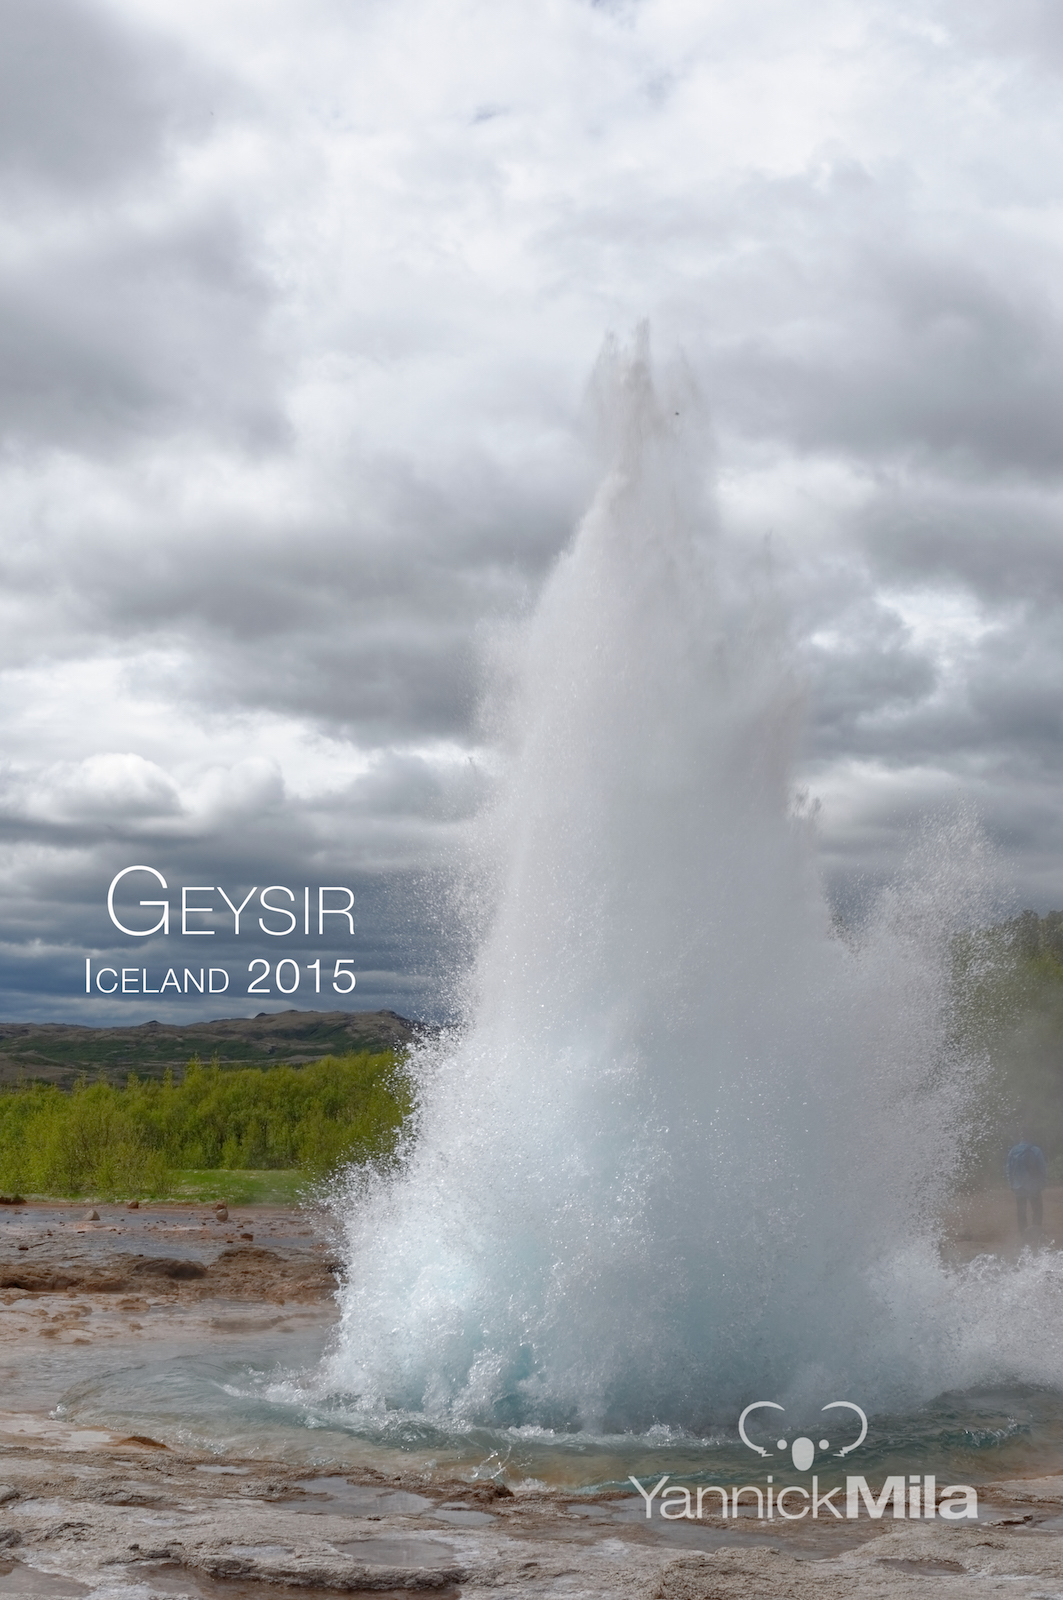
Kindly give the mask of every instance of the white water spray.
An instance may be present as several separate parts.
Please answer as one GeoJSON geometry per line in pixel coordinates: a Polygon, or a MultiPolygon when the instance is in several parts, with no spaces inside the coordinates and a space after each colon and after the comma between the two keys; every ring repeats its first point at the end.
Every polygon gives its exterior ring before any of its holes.
{"type": "Polygon", "coordinates": [[[442,1421],[617,1431],[661,1423],[701,1430],[752,1398],[857,1398],[868,1408],[948,1386],[947,1354],[933,1336],[947,1282],[933,1252],[934,1221],[960,1154],[965,1067],[951,1055],[945,959],[951,920],[964,896],[972,837],[954,828],[954,853],[926,848],[909,895],[890,899],[858,954],[832,934],[807,823],[792,805],[791,764],[802,712],[784,624],[767,581],[723,533],[673,413],[655,394],[645,353],[605,359],[615,461],[526,630],[503,797],[483,826],[482,849],[494,872],[497,906],[472,976],[469,1027],[458,1042],[422,1057],[419,1128],[400,1179],[374,1181],[349,1197],[350,1281],[326,1381],[371,1415],[390,1407],[442,1421]]]}

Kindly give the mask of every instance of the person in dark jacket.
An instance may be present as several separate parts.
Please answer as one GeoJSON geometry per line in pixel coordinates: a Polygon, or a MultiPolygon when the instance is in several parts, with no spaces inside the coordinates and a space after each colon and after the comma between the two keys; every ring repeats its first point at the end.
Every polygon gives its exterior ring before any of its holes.
{"type": "Polygon", "coordinates": [[[1008,1183],[1016,1197],[1018,1224],[1021,1235],[1027,1230],[1027,1210],[1029,1206],[1033,1226],[1040,1229],[1043,1222],[1042,1191],[1047,1181],[1047,1168],[1044,1155],[1039,1146],[1027,1141],[1023,1133],[1019,1141],[1008,1153],[1006,1167],[1008,1183]]]}

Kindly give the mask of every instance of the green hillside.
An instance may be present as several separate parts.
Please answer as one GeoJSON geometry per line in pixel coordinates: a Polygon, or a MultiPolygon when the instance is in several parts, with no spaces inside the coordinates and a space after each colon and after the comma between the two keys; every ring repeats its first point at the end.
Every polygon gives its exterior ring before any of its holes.
{"type": "Polygon", "coordinates": [[[94,1027],[60,1024],[0,1023],[0,1087],[30,1081],[70,1088],[84,1075],[114,1084],[122,1084],[131,1071],[146,1079],[161,1079],[168,1069],[180,1073],[193,1055],[228,1066],[238,1065],[297,1064],[352,1052],[392,1050],[406,1046],[424,1029],[391,1011],[289,1011],[182,1025],[149,1022],[133,1027],[94,1027]]]}

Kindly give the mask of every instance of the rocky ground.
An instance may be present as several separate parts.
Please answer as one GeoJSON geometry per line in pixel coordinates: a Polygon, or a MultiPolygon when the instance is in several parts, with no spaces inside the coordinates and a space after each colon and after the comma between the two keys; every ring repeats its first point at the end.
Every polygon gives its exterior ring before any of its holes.
{"type": "Polygon", "coordinates": [[[190,1448],[171,1428],[125,1434],[55,1410],[75,1371],[131,1368],[147,1351],[217,1351],[243,1341],[323,1332],[334,1315],[333,1248],[320,1227],[295,1211],[243,1208],[218,1222],[209,1208],[102,1208],[94,1220],[81,1207],[4,1207],[0,1229],[0,1597],[85,1596],[98,1600],[308,1600],[336,1594],[394,1596],[423,1591],[457,1600],[607,1597],[630,1600],[821,1600],[825,1597],[1063,1600],[1063,1475],[981,1488],[979,1525],[897,1523],[754,1525],[647,1522],[637,1496],[575,1497],[571,1491],[515,1487],[434,1471],[348,1470],[190,1448]]]}
{"type": "Polygon", "coordinates": [[[1063,1593],[1063,1482],[1001,1485],[983,1525],[949,1529],[900,1522],[856,1535],[851,1528],[823,1529],[815,1537],[777,1528],[769,1538],[717,1524],[694,1530],[704,1548],[684,1550],[620,1501],[577,1502],[539,1490],[507,1494],[494,1484],[414,1480],[360,1473],[358,1482],[330,1473],[295,1475],[281,1462],[207,1459],[135,1439],[38,1437],[2,1440],[0,1595],[86,1595],[98,1600],[153,1600],[177,1596],[236,1600],[430,1592],[446,1600],[486,1600],[490,1597],[616,1597],[620,1600],[817,1600],[835,1596],[927,1600],[927,1596],[1045,1600],[1063,1593]]]}

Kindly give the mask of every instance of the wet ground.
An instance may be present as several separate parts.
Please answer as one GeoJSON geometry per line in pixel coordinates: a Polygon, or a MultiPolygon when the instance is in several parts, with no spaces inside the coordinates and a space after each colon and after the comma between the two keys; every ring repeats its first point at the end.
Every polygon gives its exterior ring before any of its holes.
{"type": "MultiPolygon", "coordinates": [[[[99,1207],[96,1221],[81,1206],[0,1209],[0,1597],[86,1595],[99,1600],[255,1600],[427,1591],[445,1597],[615,1596],[657,1600],[944,1596],[1041,1600],[1063,1595],[1063,1474],[980,1487],[980,1520],[975,1525],[892,1521],[759,1523],[751,1517],[693,1522],[648,1518],[635,1492],[589,1495],[527,1482],[508,1485],[467,1467],[378,1452],[374,1464],[336,1467],[321,1429],[305,1428],[299,1446],[249,1422],[243,1439],[229,1412],[211,1441],[208,1416],[189,1428],[182,1383],[248,1366],[313,1361],[334,1321],[335,1251],[321,1220],[282,1208],[238,1208],[220,1224],[208,1207],[99,1207]]],[[[1005,1228],[1005,1194],[958,1230],[1005,1228]]]]}

